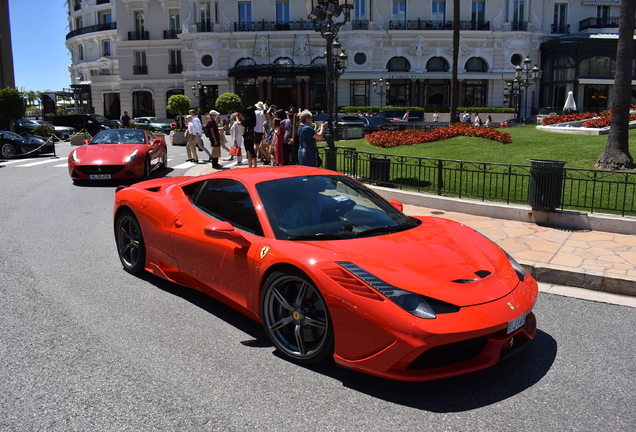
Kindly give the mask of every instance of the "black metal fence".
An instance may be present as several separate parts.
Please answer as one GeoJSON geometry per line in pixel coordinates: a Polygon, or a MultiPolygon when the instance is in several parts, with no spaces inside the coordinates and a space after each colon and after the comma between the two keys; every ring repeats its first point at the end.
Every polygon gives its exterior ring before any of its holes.
{"type": "MultiPolygon", "coordinates": [[[[523,165],[465,161],[360,152],[353,148],[338,147],[336,157],[336,170],[367,183],[373,183],[384,186],[452,197],[519,204],[528,204],[532,185],[531,165],[523,165]]],[[[568,168],[564,168],[558,208],[591,212],[600,212],[616,214],[623,216],[636,216],[636,205],[634,201],[636,194],[636,173],[568,168]]]]}

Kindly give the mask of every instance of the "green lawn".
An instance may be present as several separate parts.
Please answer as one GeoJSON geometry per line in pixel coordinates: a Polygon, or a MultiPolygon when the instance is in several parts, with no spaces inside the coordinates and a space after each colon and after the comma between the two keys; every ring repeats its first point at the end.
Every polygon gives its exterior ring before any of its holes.
{"type": "MultiPolygon", "coordinates": [[[[341,141],[335,144],[341,147],[351,147],[363,152],[425,157],[468,161],[489,162],[530,165],[527,159],[543,159],[569,161],[565,167],[576,168],[595,169],[596,159],[603,153],[607,139],[607,135],[590,136],[553,133],[537,130],[535,125],[526,125],[507,128],[500,130],[510,133],[513,139],[513,143],[505,145],[492,141],[476,138],[458,137],[448,140],[431,143],[387,149],[370,146],[365,139],[341,141]]],[[[630,130],[630,143],[636,138],[636,130],[630,130]]]]}

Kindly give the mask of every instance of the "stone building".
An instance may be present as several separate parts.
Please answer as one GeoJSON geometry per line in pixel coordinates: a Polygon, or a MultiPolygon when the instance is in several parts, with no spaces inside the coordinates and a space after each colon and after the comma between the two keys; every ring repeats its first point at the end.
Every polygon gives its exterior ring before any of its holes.
{"type": "MultiPolygon", "coordinates": [[[[173,94],[184,94],[205,111],[213,108],[216,97],[225,92],[239,93],[246,105],[268,100],[283,108],[292,105],[318,110],[326,109],[325,42],[308,19],[305,2],[298,0],[67,0],[70,31],[65,44],[73,55],[69,70],[76,97],[86,107],[109,118],[118,118],[125,109],[135,116],[173,117],[166,110],[167,98],[173,94]]],[[[336,101],[339,106],[360,106],[375,105],[449,107],[452,54],[453,1],[428,0],[347,0],[354,3],[350,21],[341,28],[338,39],[349,58],[348,67],[337,82],[336,101]],[[387,94],[375,93],[372,83],[382,78],[391,84],[387,94]]],[[[589,39],[591,33],[617,33],[619,0],[461,0],[461,34],[458,71],[460,106],[509,106],[513,103],[506,82],[514,78],[516,65],[523,65],[525,57],[553,75],[562,56],[549,45],[567,41],[570,32],[589,39]]],[[[585,81],[560,82],[552,75],[530,84],[524,95],[528,109],[558,107],[568,85],[585,86],[585,81]]],[[[607,49],[606,57],[615,57],[615,49],[607,49]]]]}

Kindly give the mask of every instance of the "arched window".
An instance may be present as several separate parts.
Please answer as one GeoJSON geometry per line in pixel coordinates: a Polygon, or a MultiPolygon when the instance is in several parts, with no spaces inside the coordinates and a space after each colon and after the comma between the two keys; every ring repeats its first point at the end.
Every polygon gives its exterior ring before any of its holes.
{"type": "Polygon", "coordinates": [[[427,66],[426,68],[427,72],[447,72],[449,69],[449,64],[444,58],[440,57],[433,57],[427,62],[427,66]]]}
{"type": "Polygon", "coordinates": [[[390,72],[410,72],[410,64],[406,58],[402,57],[395,57],[388,61],[387,70],[390,72]]]}
{"type": "Polygon", "coordinates": [[[235,67],[243,66],[247,66],[254,65],[256,64],[254,60],[250,58],[241,58],[235,63],[235,67]]]}
{"type": "Polygon", "coordinates": [[[472,58],[471,58],[466,62],[465,67],[467,72],[485,72],[488,70],[488,66],[486,62],[482,59],[480,58],[474,57],[472,58]]]}
{"type": "Polygon", "coordinates": [[[292,59],[288,57],[280,57],[274,61],[274,64],[287,65],[292,65],[293,63],[292,59]]]}

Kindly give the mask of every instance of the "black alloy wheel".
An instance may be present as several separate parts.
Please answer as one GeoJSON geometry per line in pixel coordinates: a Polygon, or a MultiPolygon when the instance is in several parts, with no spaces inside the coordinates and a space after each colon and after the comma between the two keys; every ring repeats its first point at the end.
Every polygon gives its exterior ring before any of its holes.
{"type": "Polygon", "coordinates": [[[15,146],[12,144],[8,143],[4,143],[1,147],[0,152],[2,157],[6,159],[9,159],[15,156],[17,152],[15,146]]]}
{"type": "Polygon", "coordinates": [[[121,262],[125,270],[132,274],[137,274],[144,270],[146,254],[144,241],[140,226],[135,216],[129,211],[125,211],[117,217],[115,228],[115,234],[118,254],[121,262]]]}
{"type": "Polygon", "coordinates": [[[275,272],[268,277],[261,295],[261,317],[265,331],[276,348],[287,358],[295,362],[303,364],[311,364],[321,362],[333,356],[334,341],[332,324],[325,301],[314,283],[301,271],[294,269],[284,271],[275,272]]]}

